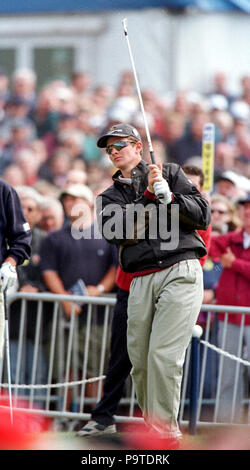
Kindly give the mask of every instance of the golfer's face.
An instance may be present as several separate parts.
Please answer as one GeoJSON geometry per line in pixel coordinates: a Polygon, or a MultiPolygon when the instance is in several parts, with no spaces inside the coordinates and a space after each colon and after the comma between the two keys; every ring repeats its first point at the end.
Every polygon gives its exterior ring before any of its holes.
{"type": "Polygon", "coordinates": [[[132,168],[138,164],[138,159],[140,159],[140,153],[142,146],[141,142],[130,142],[129,137],[125,138],[115,137],[110,137],[107,141],[107,148],[110,148],[110,152],[109,157],[111,161],[115,167],[122,170],[126,170],[132,168]],[[126,146],[119,150],[115,147],[109,147],[118,142],[126,142],[126,146]]]}

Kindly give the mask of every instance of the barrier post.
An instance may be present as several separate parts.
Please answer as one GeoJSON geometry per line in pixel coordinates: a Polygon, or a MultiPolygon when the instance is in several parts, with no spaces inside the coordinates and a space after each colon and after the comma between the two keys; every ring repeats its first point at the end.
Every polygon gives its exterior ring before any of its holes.
{"type": "Polygon", "coordinates": [[[190,404],[189,427],[189,433],[192,435],[196,434],[197,414],[198,407],[199,385],[199,366],[200,344],[200,337],[202,336],[203,330],[199,325],[195,325],[193,329],[192,335],[191,348],[191,381],[190,400],[190,404]]]}

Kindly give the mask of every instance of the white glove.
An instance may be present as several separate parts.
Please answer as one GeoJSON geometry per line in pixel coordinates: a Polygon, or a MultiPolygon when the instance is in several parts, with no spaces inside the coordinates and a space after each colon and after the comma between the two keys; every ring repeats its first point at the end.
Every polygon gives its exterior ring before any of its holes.
{"type": "Polygon", "coordinates": [[[6,262],[4,263],[3,263],[0,269],[0,280],[1,284],[0,286],[2,291],[4,291],[9,288],[15,286],[17,282],[17,274],[15,266],[13,266],[10,262],[6,262]]]}
{"type": "Polygon", "coordinates": [[[172,200],[172,193],[170,190],[168,183],[165,179],[160,180],[162,181],[156,182],[154,184],[154,191],[156,196],[159,197],[160,202],[166,205],[170,203],[172,200]]]}

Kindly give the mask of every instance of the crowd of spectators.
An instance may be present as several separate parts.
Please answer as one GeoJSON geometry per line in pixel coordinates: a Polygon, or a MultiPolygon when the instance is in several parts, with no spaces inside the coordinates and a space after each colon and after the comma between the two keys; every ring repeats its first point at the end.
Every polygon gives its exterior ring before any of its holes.
{"type": "MultiPolygon", "coordinates": [[[[119,122],[128,122],[136,126],[141,134],[144,145],[144,159],[148,159],[149,155],[144,126],[135,88],[133,76],[130,72],[124,71],[119,78],[116,88],[106,85],[94,86],[90,75],[86,72],[73,73],[70,83],[59,80],[54,80],[44,85],[42,89],[37,90],[35,73],[31,70],[17,70],[10,78],[0,67],[0,176],[14,186],[25,185],[36,187],[41,191],[55,195],[59,193],[65,186],[69,171],[76,170],[83,172],[82,179],[95,193],[109,184],[113,169],[106,155],[96,147],[96,137],[112,124],[119,122]]],[[[228,90],[225,74],[217,74],[214,81],[214,89],[203,95],[189,91],[182,91],[160,95],[152,89],[143,89],[142,95],[155,151],[159,160],[184,164],[194,162],[201,166],[202,132],[205,122],[215,122],[215,182],[226,171],[232,172],[229,178],[239,190],[249,190],[250,161],[250,75],[241,78],[241,91],[238,96],[232,96],[228,90]]]]}
{"type": "MultiPolygon", "coordinates": [[[[133,75],[130,71],[124,71],[118,78],[117,86],[104,85],[94,86],[92,76],[86,71],[73,73],[69,83],[59,80],[52,80],[38,90],[35,73],[31,70],[17,70],[11,78],[0,67],[0,177],[17,189],[21,187],[32,187],[40,196],[39,210],[40,218],[36,222],[37,227],[47,233],[63,228],[67,217],[60,195],[73,185],[86,185],[95,197],[112,183],[113,168],[106,153],[96,146],[97,137],[113,124],[124,122],[134,125],[141,134],[144,150],[144,159],[149,162],[150,158],[144,124],[137,96],[133,75]]],[[[236,97],[230,92],[227,75],[219,73],[214,76],[214,86],[209,93],[198,94],[193,90],[182,90],[161,95],[152,89],[143,89],[142,95],[157,162],[174,162],[181,165],[191,165],[202,168],[202,136],[204,124],[212,121],[215,125],[214,189],[209,196],[211,207],[211,228],[212,238],[228,233],[240,231],[244,225],[242,209],[237,202],[250,195],[250,75],[242,76],[239,86],[240,91],[236,97]]],[[[223,262],[209,252],[204,268],[205,297],[203,303],[216,303],[216,290],[223,267],[223,262]]]]}

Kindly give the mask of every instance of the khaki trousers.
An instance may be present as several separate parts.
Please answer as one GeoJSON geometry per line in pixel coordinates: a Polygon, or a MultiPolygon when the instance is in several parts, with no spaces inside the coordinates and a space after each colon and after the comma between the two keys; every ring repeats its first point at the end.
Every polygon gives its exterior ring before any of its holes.
{"type": "Polygon", "coordinates": [[[182,375],[185,353],[192,335],[192,330],[197,320],[202,302],[203,296],[203,275],[201,266],[197,259],[180,261],[169,268],[147,275],[134,278],[131,284],[128,305],[128,329],[127,336],[129,356],[132,364],[131,374],[134,384],[139,405],[146,421],[174,433],[179,432],[177,420],[179,410],[182,375]]]}

